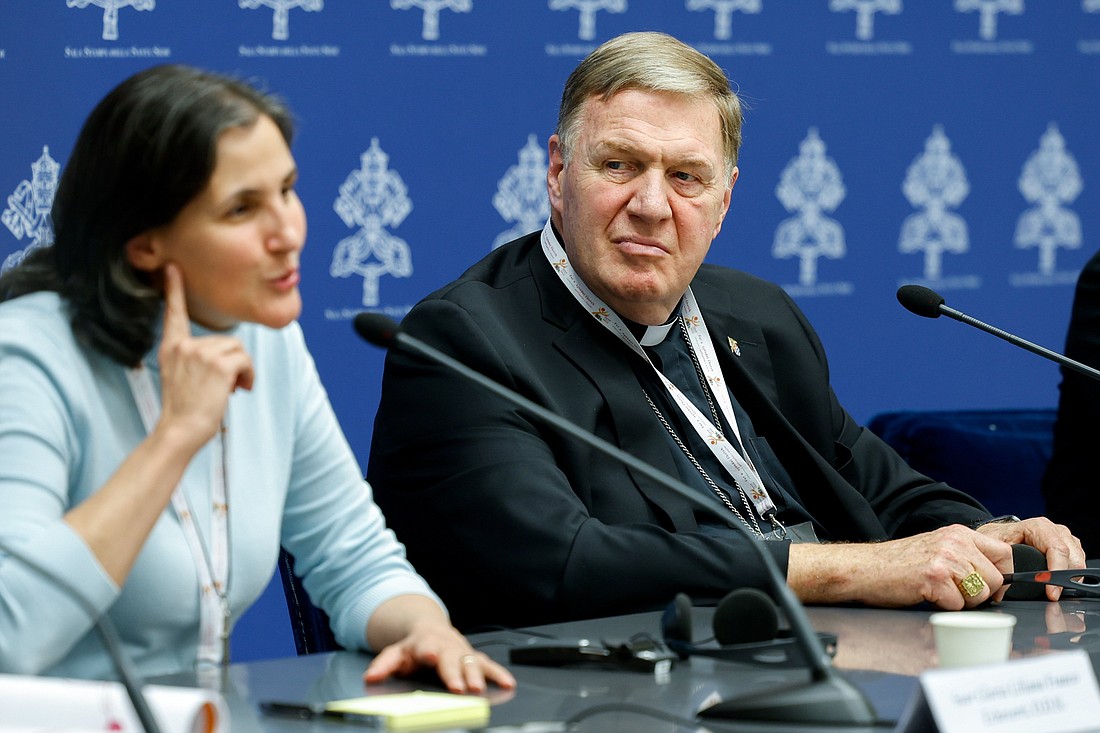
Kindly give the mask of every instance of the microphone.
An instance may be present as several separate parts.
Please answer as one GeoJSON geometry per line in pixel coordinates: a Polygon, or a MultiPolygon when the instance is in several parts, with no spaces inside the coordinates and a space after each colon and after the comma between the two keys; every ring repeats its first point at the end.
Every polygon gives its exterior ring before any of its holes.
{"type": "Polygon", "coordinates": [[[1100,371],[983,322],[945,305],[945,299],[933,290],[922,286],[909,284],[902,286],[897,290],[897,300],[909,311],[920,316],[930,318],[938,318],[941,314],[988,332],[1017,346],[1049,359],[1061,365],[1096,379],[1100,379],[1100,371]]]}
{"type": "MultiPolygon", "coordinates": [[[[847,725],[872,725],[876,719],[873,709],[859,690],[837,673],[820,639],[813,629],[803,607],[787,584],[770,553],[760,546],[751,536],[749,544],[764,567],[777,602],[786,614],[790,627],[810,671],[810,682],[720,702],[699,712],[698,716],[784,722],[811,722],[847,725]]],[[[362,312],[355,316],[353,323],[355,331],[368,342],[386,348],[396,348],[418,355],[449,369],[520,408],[546,425],[581,442],[669,489],[693,505],[711,514],[738,531],[746,530],[681,482],[606,441],[495,381],[402,330],[398,324],[384,314],[362,312]]]]}
{"type": "Polygon", "coordinates": [[[115,626],[106,614],[99,614],[92,604],[70,583],[23,552],[15,550],[6,543],[0,542],[0,551],[33,571],[50,582],[76,602],[88,616],[94,620],[94,626],[128,696],[143,730],[147,733],[162,733],[142,690],[143,682],[123,649],[115,626]]]}

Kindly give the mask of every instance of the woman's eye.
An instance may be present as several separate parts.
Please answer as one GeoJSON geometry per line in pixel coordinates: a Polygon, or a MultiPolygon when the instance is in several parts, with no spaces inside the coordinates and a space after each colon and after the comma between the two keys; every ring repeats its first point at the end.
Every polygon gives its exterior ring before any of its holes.
{"type": "Polygon", "coordinates": [[[247,215],[252,209],[252,205],[247,202],[242,202],[230,207],[227,211],[227,216],[230,218],[239,218],[247,215]]]}

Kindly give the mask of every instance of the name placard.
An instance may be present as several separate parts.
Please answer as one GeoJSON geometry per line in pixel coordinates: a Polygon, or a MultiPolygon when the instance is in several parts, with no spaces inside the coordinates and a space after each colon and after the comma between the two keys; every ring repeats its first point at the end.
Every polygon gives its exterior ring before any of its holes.
{"type": "Polygon", "coordinates": [[[931,717],[939,733],[973,733],[980,730],[986,733],[1077,733],[1100,730],[1100,688],[1087,653],[1079,650],[1009,661],[1005,663],[965,668],[928,670],[921,675],[917,695],[895,731],[899,733],[916,730],[931,717]]]}

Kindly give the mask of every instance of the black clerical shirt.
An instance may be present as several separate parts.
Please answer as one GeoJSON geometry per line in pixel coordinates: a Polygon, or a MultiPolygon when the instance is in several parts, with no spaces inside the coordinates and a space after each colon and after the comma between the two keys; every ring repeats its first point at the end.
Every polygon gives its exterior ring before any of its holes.
{"type": "MultiPolygon", "coordinates": [[[[740,443],[719,407],[718,413],[723,433],[733,446],[755,466],[777,510],[777,517],[786,526],[813,520],[805,510],[789,475],[779,462],[764,437],[756,435],[749,417],[730,391],[730,398],[741,435],[740,443]]],[[[669,395],[657,375],[639,359],[633,359],[636,374],[643,388],[679,437],[714,482],[744,515],[746,510],[733,480],[669,395]]],[[[689,350],[682,334],[682,321],[677,316],[661,343],[644,347],[656,367],[711,421],[712,413],[689,350]]],[[[655,427],[668,435],[668,444],[676,463],[679,478],[687,485],[697,489],[728,510],[654,414],[655,427]]],[[[737,532],[711,519],[701,520],[701,525],[707,532],[737,532]]],[[[646,332],[646,326],[623,320],[639,340],[646,332]]],[[[768,534],[773,528],[771,524],[752,509],[762,532],[768,534]]],[[[822,531],[819,525],[813,522],[820,536],[822,531]]]]}

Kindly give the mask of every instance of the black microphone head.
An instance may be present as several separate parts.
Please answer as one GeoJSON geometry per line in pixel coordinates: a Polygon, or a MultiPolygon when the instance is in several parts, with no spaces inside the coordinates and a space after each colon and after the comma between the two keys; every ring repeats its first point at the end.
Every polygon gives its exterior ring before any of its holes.
{"type": "Polygon", "coordinates": [[[353,324],[355,330],[358,335],[370,343],[383,348],[390,348],[396,343],[397,337],[400,332],[400,327],[397,322],[384,314],[367,312],[361,312],[354,317],[353,324]]]}
{"type": "Polygon", "coordinates": [[[940,306],[945,303],[945,299],[934,291],[926,287],[911,284],[902,286],[897,290],[897,299],[906,309],[915,314],[923,317],[936,318],[940,316],[940,306]]]}
{"type": "MultiPolygon", "coordinates": [[[[1031,572],[1047,570],[1047,562],[1043,553],[1030,545],[1022,544],[1012,544],[1013,572],[1031,572]]],[[[1047,600],[1045,584],[1037,583],[1024,582],[1011,584],[1005,593],[1004,600],[1047,600]]]]}
{"type": "Polygon", "coordinates": [[[719,602],[712,621],[715,638],[722,646],[771,640],[777,636],[779,628],[778,612],[775,603],[767,593],[755,588],[740,588],[732,591],[719,602]]]}

